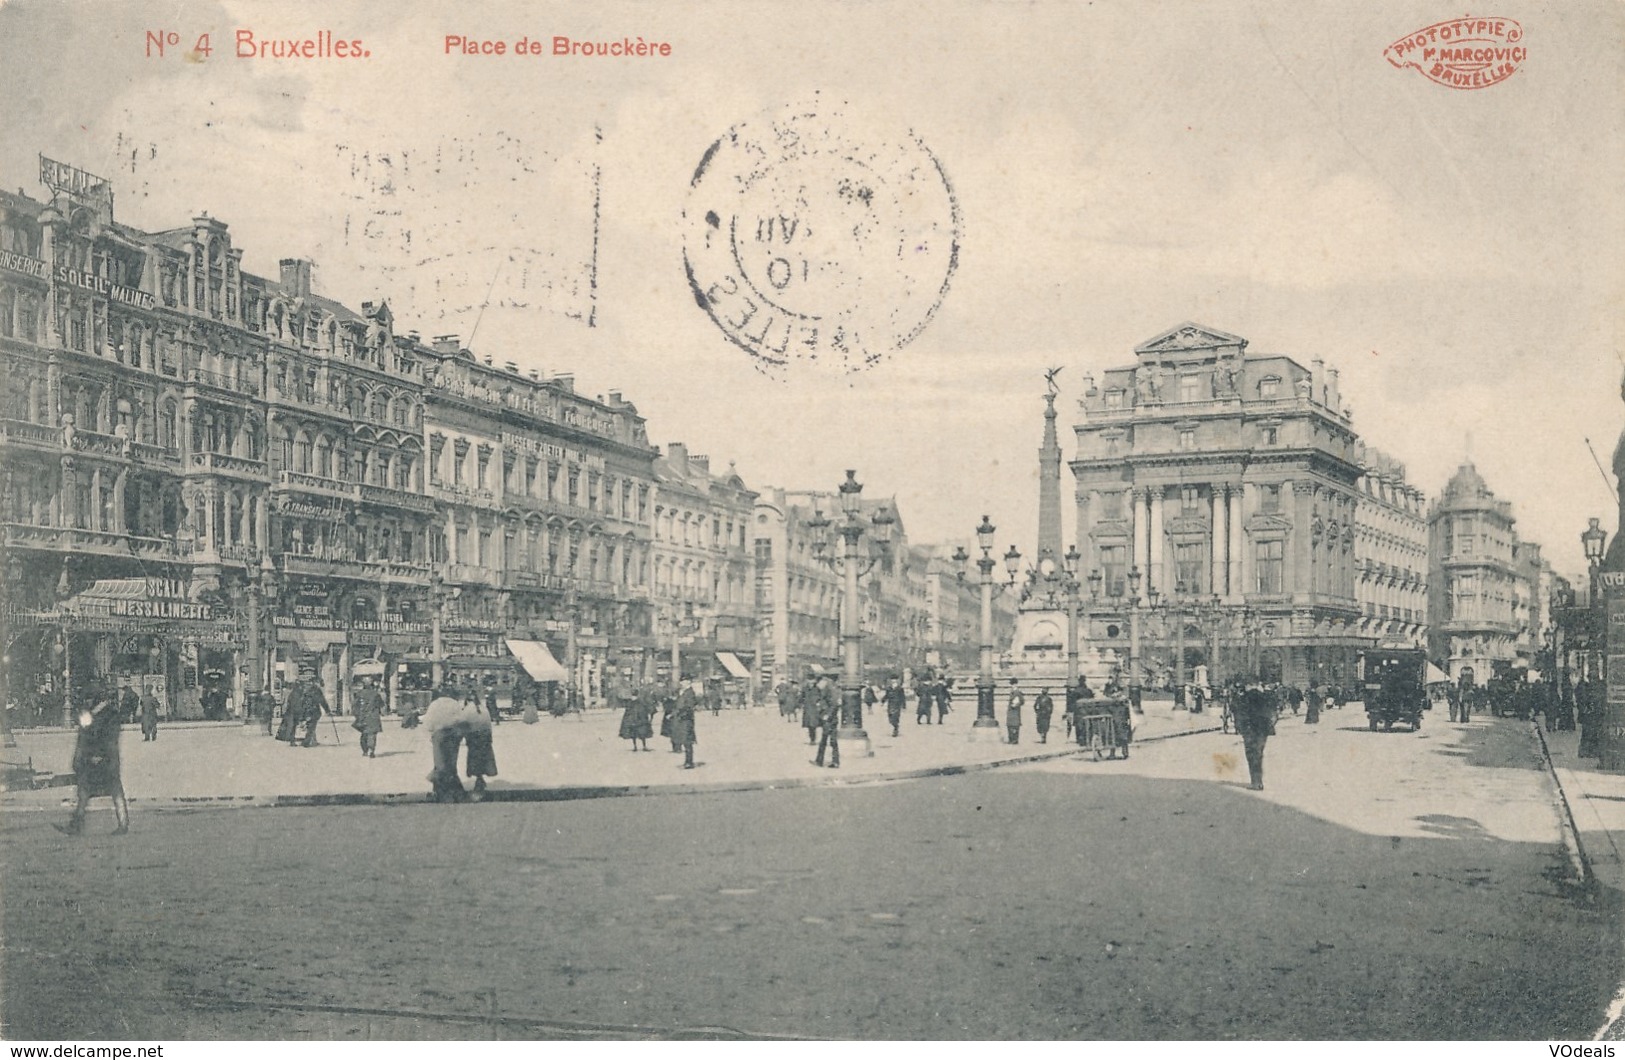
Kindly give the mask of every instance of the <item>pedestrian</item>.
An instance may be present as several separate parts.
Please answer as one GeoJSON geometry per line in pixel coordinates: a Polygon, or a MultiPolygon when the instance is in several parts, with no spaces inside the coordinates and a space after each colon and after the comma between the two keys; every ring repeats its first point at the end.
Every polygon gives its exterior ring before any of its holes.
{"type": "Polygon", "coordinates": [[[377,677],[366,676],[360,679],[361,686],[354,695],[352,706],[353,719],[351,725],[359,734],[361,753],[364,757],[375,758],[377,738],[382,729],[382,715],[385,704],[384,696],[377,686],[377,677]]]}
{"type": "Polygon", "coordinates": [[[135,722],[139,716],[140,706],[138,694],[132,686],[131,678],[127,675],[119,679],[120,687],[118,703],[118,712],[121,725],[135,722]]]}
{"type": "Polygon", "coordinates": [[[646,689],[633,690],[630,685],[622,684],[617,687],[616,693],[623,707],[618,737],[631,740],[633,752],[650,750],[647,742],[652,736],[652,698],[646,689]]]}
{"type": "Polygon", "coordinates": [[[938,713],[937,724],[941,725],[951,710],[952,690],[953,680],[949,679],[940,679],[935,683],[934,694],[938,713]]]}
{"type": "Polygon", "coordinates": [[[800,704],[802,725],[807,732],[809,746],[818,742],[818,730],[821,724],[822,704],[816,675],[810,674],[801,687],[800,704]]]}
{"type": "Polygon", "coordinates": [[[122,784],[119,741],[121,733],[120,709],[111,690],[98,684],[83,690],[82,701],[86,706],[75,714],[77,732],[72,764],[76,786],[76,804],[66,825],[56,825],[58,830],[70,835],[81,835],[89,800],[98,797],[110,797],[113,802],[116,825],[113,834],[120,835],[128,833],[129,817],[128,806],[122,784]]]}
{"type": "Polygon", "coordinates": [[[673,720],[676,703],[676,686],[681,680],[677,674],[673,674],[672,679],[673,685],[662,690],[660,705],[661,709],[661,716],[660,735],[668,739],[672,754],[680,751],[674,732],[673,720]]]}
{"type": "Polygon", "coordinates": [[[1249,790],[1263,790],[1263,766],[1265,745],[1269,736],[1274,735],[1278,698],[1256,681],[1249,682],[1234,708],[1236,729],[1242,738],[1250,777],[1249,790]]]}
{"type": "Polygon", "coordinates": [[[1133,737],[1133,730],[1130,701],[1124,696],[1116,695],[1103,700],[1105,707],[1113,722],[1113,758],[1120,757],[1127,761],[1133,737]]]}
{"type": "Polygon", "coordinates": [[[1021,712],[1025,702],[1025,697],[1019,686],[1016,678],[1011,678],[1006,715],[1007,742],[1012,745],[1018,744],[1022,722],[1021,712]]]}
{"type": "Polygon", "coordinates": [[[156,697],[150,688],[144,688],[139,699],[141,727],[144,742],[155,741],[157,736],[159,709],[159,704],[156,697]]]}
{"type": "Polygon", "coordinates": [[[1049,730],[1054,707],[1053,700],[1047,688],[1042,688],[1035,699],[1033,710],[1036,730],[1041,744],[1047,743],[1047,734],[1049,730]]]}
{"type": "Polygon", "coordinates": [[[794,679],[779,682],[775,688],[774,693],[777,699],[781,716],[786,722],[793,722],[796,705],[796,689],[794,679]]]}
{"type": "Polygon", "coordinates": [[[900,735],[900,720],[906,703],[906,694],[900,678],[890,677],[887,682],[883,697],[887,715],[887,719],[892,728],[892,734],[895,738],[900,735]]]}
{"type": "Polygon", "coordinates": [[[817,688],[821,733],[814,765],[821,767],[825,765],[825,752],[827,747],[830,753],[829,768],[839,768],[840,762],[838,728],[841,720],[840,699],[832,681],[826,676],[820,679],[817,688]]]}
{"type": "Polygon", "coordinates": [[[672,719],[672,740],[674,747],[682,750],[685,755],[683,769],[695,769],[694,748],[696,741],[695,716],[705,693],[704,683],[696,678],[680,688],[676,694],[672,719]]]}
{"type": "Polygon", "coordinates": [[[1312,685],[1305,694],[1305,725],[1318,724],[1323,703],[1320,688],[1312,685]]]}
{"type": "Polygon", "coordinates": [[[322,716],[330,711],[323,692],[316,684],[316,668],[311,664],[300,665],[298,678],[286,697],[283,720],[277,739],[287,741],[291,747],[314,747],[317,742],[317,727],[322,716]],[[302,742],[298,736],[299,725],[305,725],[305,733],[302,742]]]}
{"type": "Polygon", "coordinates": [[[930,678],[922,678],[917,682],[915,691],[917,699],[916,714],[916,724],[930,724],[933,699],[933,686],[930,678]]]}
{"type": "Polygon", "coordinates": [[[703,694],[706,707],[710,710],[714,717],[719,717],[723,704],[723,693],[721,679],[713,676],[704,683],[703,694]]]}
{"type": "Polygon", "coordinates": [[[501,723],[502,719],[500,715],[495,682],[488,680],[486,687],[484,706],[490,722],[494,725],[501,723]]]}

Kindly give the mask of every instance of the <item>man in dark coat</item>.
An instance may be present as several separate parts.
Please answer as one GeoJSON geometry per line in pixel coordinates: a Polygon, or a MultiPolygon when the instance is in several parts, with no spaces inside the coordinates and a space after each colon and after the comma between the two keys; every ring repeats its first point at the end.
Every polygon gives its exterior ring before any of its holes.
{"type": "Polygon", "coordinates": [[[887,682],[883,697],[888,721],[892,728],[894,737],[900,735],[900,720],[905,706],[906,694],[900,679],[892,676],[887,682]]]}
{"type": "Polygon", "coordinates": [[[139,696],[132,686],[129,677],[120,678],[121,687],[119,692],[118,711],[121,723],[131,723],[138,719],[140,709],[139,696]]]}
{"type": "Polygon", "coordinates": [[[817,690],[821,733],[814,765],[822,767],[824,763],[826,746],[830,752],[829,768],[839,768],[838,728],[840,724],[840,694],[831,680],[825,675],[818,681],[817,690]]]}
{"type": "Polygon", "coordinates": [[[808,734],[809,746],[817,743],[822,711],[822,701],[818,686],[818,677],[810,675],[801,686],[800,695],[801,722],[808,734]]]}
{"type": "Polygon", "coordinates": [[[1113,718],[1113,758],[1120,757],[1128,760],[1130,747],[1133,737],[1133,728],[1130,703],[1125,696],[1117,695],[1104,700],[1105,711],[1113,718]]]}
{"type": "Polygon", "coordinates": [[[939,678],[935,683],[934,692],[938,714],[936,724],[941,725],[950,711],[952,698],[952,688],[951,681],[939,678]]]}
{"type": "Polygon", "coordinates": [[[723,690],[720,678],[714,677],[705,682],[703,694],[705,706],[710,710],[714,717],[719,716],[723,705],[723,690]]]}
{"type": "Polygon", "coordinates": [[[921,679],[916,684],[917,705],[916,710],[916,724],[930,724],[933,698],[933,683],[928,679],[921,679]]]}
{"type": "Polygon", "coordinates": [[[120,752],[121,718],[112,690],[97,685],[83,691],[82,708],[74,714],[77,733],[73,761],[76,789],[76,804],[67,824],[56,826],[59,831],[72,835],[81,834],[89,800],[94,797],[111,797],[114,807],[116,824],[114,835],[128,833],[129,815],[128,806],[122,785],[120,752]]]}
{"type": "Polygon", "coordinates": [[[1053,700],[1047,688],[1041,690],[1035,699],[1033,709],[1036,729],[1038,734],[1040,743],[1047,743],[1047,733],[1050,727],[1054,707],[1053,700]]]}
{"type": "Polygon", "coordinates": [[[697,679],[681,686],[676,695],[672,717],[671,736],[674,746],[681,749],[685,756],[683,769],[694,769],[694,748],[696,741],[695,716],[704,693],[702,682],[697,679]]]}
{"type": "Polygon", "coordinates": [[[139,700],[140,708],[141,728],[144,741],[155,741],[158,727],[159,705],[154,694],[149,687],[141,693],[139,700]]]}
{"type": "Polygon", "coordinates": [[[317,728],[321,717],[330,711],[322,691],[315,683],[316,672],[314,666],[301,666],[298,679],[288,694],[284,707],[283,729],[287,735],[279,734],[279,739],[286,739],[291,747],[314,747],[317,742],[317,728]],[[302,742],[296,737],[299,724],[305,724],[305,734],[302,742]]]}
{"type": "Polygon", "coordinates": [[[364,757],[373,758],[375,754],[377,738],[382,729],[382,715],[385,704],[384,696],[377,686],[377,678],[369,676],[361,679],[362,686],[353,697],[353,716],[352,727],[359,733],[361,752],[364,757]]]}
{"type": "Polygon", "coordinates": [[[484,707],[490,721],[493,725],[501,723],[502,719],[500,713],[495,684],[490,682],[485,688],[484,707]]]}
{"type": "Polygon", "coordinates": [[[794,679],[780,682],[775,689],[781,715],[786,721],[792,721],[797,707],[797,689],[794,679]]]}
{"type": "Polygon", "coordinates": [[[1234,709],[1236,730],[1242,736],[1250,779],[1249,788],[1256,791],[1263,790],[1263,766],[1265,745],[1269,736],[1274,734],[1277,708],[1277,697],[1255,681],[1249,683],[1238,699],[1234,709]]]}
{"type": "Polygon", "coordinates": [[[1015,678],[1010,678],[1010,688],[1006,716],[1007,742],[1012,745],[1018,744],[1022,722],[1022,711],[1025,701],[1025,697],[1015,678]]]}
{"type": "Polygon", "coordinates": [[[1319,686],[1311,685],[1305,694],[1305,724],[1318,724],[1322,707],[1322,696],[1319,686]]]}

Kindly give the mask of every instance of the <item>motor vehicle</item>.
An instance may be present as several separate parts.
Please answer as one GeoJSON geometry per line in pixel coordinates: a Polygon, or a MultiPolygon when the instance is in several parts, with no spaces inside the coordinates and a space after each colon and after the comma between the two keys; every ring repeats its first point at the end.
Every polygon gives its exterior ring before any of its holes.
{"type": "Polygon", "coordinates": [[[1426,663],[1425,653],[1419,649],[1373,649],[1358,653],[1357,670],[1370,731],[1391,731],[1396,724],[1408,724],[1413,732],[1419,731],[1423,713],[1429,708],[1424,680],[1426,663]]]}

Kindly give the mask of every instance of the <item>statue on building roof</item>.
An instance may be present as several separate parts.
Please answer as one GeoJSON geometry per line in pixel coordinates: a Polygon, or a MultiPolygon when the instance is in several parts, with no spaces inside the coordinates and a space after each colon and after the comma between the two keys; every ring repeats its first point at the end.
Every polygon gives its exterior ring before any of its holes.
{"type": "Polygon", "coordinates": [[[1055,379],[1064,368],[1064,366],[1055,366],[1045,370],[1044,374],[1049,393],[1053,395],[1058,393],[1059,389],[1055,379]]]}

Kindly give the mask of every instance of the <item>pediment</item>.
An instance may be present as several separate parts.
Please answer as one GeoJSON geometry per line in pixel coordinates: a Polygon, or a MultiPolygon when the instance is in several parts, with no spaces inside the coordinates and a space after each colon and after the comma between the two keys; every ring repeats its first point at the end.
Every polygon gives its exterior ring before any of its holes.
{"type": "Polygon", "coordinates": [[[1246,345],[1246,340],[1238,336],[1190,322],[1185,322],[1148,340],[1135,348],[1136,355],[1147,356],[1184,354],[1202,350],[1217,350],[1228,347],[1240,352],[1246,345]]]}
{"type": "Polygon", "coordinates": [[[1181,516],[1165,520],[1165,533],[1170,536],[1185,535],[1205,535],[1209,529],[1209,523],[1205,517],[1195,516],[1181,516]]]}
{"type": "Polygon", "coordinates": [[[1278,514],[1268,513],[1255,513],[1246,520],[1245,526],[1248,532],[1253,533],[1273,531],[1286,532],[1291,530],[1293,525],[1290,520],[1278,514]]]}

